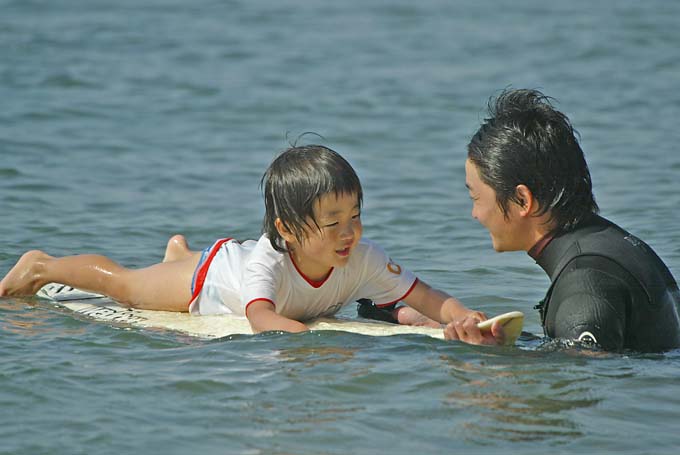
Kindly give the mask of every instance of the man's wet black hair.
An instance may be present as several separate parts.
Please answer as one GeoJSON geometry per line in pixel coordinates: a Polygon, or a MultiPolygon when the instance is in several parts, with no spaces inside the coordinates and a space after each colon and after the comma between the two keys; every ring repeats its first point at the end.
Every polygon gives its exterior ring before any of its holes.
{"type": "Polygon", "coordinates": [[[363,201],[363,194],[360,181],[353,168],[341,155],[327,147],[319,145],[292,146],[279,155],[272,163],[263,176],[261,182],[265,204],[265,213],[262,232],[267,235],[274,249],[281,252],[286,252],[285,243],[276,228],[275,222],[278,217],[287,231],[292,233],[300,243],[305,241],[307,229],[320,229],[314,217],[314,204],[322,196],[327,194],[344,195],[356,194],[360,209],[363,201]]]}
{"type": "Polygon", "coordinates": [[[482,181],[495,190],[497,202],[506,216],[511,202],[521,204],[516,191],[517,185],[524,184],[529,188],[538,203],[539,210],[536,215],[549,214],[549,221],[557,231],[570,230],[587,216],[599,210],[592,193],[591,176],[581,148],[576,137],[577,133],[566,116],[554,108],[549,97],[537,90],[516,89],[503,91],[498,97],[489,99],[488,109],[489,115],[468,144],[468,158],[476,167],[482,181]]]}

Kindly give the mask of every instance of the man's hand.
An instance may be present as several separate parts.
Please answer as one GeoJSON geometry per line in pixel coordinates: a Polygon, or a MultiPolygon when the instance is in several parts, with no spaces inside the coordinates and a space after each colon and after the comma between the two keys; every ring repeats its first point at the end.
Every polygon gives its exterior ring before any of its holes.
{"type": "Polygon", "coordinates": [[[444,335],[446,340],[457,340],[476,345],[502,345],[505,340],[505,336],[502,324],[498,321],[493,323],[490,331],[481,331],[477,325],[481,320],[487,320],[483,314],[474,314],[474,313],[464,318],[456,320],[448,324],[444,329],[444,335]]]}

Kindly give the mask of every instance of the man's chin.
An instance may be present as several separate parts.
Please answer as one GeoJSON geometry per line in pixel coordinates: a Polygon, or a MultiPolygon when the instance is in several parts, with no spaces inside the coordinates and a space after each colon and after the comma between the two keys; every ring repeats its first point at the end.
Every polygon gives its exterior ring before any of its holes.
{"type": "Polygon", "coordinates": [[[500,253],[502,252],[509,251],[503,245],[493,239],[492,240],[492,246],[495,251],[500,253]]]}
{"type": "Polygon", "coordinates": [[[493,248],[497,253],[507,252],[522,251],[522,250],[519,246],[515,245],[516,246],[506,244],[502,244],[497,242],[493,242],[493,248]]]}

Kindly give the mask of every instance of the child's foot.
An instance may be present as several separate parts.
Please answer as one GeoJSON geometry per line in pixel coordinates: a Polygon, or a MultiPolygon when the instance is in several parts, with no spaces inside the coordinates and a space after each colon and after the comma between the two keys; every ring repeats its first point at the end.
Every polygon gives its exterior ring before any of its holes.
{"type": "Polygon", "coordinates": [[[173,235],[169,240],[167,245],[163,262],[170,262],[185,259],[189,257],[192,253],[189,249],[186,239],[183,235],[173,235]]]}
{"type": "Polygon", "coordinates": [[[4,278],[0,282],[0,296],[11,296],[34,295],[45,283],[41,276],[41,272],[46,261],[53,258],[42,251],[34,250],[24,254],[4,278]]]}

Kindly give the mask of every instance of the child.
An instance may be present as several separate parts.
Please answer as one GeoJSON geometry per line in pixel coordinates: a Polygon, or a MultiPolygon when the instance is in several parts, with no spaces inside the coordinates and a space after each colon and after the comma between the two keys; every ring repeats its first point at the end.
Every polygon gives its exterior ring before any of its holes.
{"type": "Polygon", "coordinates": [[[143,269],[127,269],[105,257],[97,255],[81,255],[56,258],[39,251],[26,252],[0,283],[0,295],[20,295],[33,294],[46,283],[56,282],[107,295],[124,305],[145,309],[173,311],[189,311],[193,314],[233,314],[246,316],[255,332],[275,330],[299,332],[307,329],[303,321],[322,316],[331,316],[343,306],[362,298],[369,298],[378,306],[386,306],[401,300],[421,313],[441,323],[457,322],[458,340],[484,342],[477,331],[467,338],[463,326],[475,332],[475,321],[487,319],[483,314],[468,309],[456,299],[431,287],[391,260],[379,246],[362,238],[362,187],[354,169],[339,154],[323,146],[310,145],[287,149],[273,161],[261,180],[265,202],[264,232],[260,239],[241,242],[231,239],[221,239],[201,253],[189,250],[183,237],[175,236],[169,242],[164,261],[143,269]]]}

